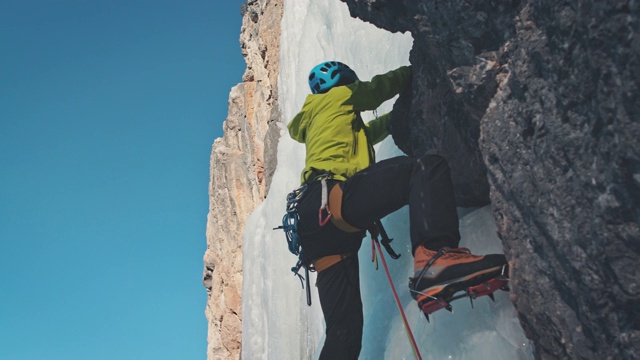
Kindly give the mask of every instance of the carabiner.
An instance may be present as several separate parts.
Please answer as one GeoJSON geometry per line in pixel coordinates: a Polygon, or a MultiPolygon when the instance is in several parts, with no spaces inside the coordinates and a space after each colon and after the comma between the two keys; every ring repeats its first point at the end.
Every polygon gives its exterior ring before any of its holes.
{"type": "Polygon", "coordinates": [[[329,220],[331,217],[331,213],[327,205],[324,206],[319,208],[319,224],[321,227],[325,225],[329,220]],[[323,210],[325,210],[326,208],[327,215],[323,220],[323,210]]]}

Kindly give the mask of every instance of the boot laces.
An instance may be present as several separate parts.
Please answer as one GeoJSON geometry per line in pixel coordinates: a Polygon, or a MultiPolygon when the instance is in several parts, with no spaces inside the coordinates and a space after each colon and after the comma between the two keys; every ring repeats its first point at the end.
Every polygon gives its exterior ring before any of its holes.
{"type": "Polygon", "coordinates": [[[440,256],[445,257],[451,259],[456,259],[467,258],[467,257],[472,254],[468,248],[457,248],[451,249],[445,248],[445,249],[444,253],[440,256]]]}

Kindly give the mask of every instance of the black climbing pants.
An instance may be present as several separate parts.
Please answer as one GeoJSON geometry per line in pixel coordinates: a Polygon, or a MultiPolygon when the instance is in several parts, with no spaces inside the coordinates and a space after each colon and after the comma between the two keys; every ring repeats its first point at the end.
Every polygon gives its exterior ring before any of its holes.
{"type": "Polygon", "coordinates": [[[318,274],[316,285],[317,285],[320,301],[326,325],[325,340],[319,359],[324,360],[345,360],[358,359],[361,349],[363,326],[363,312],[361,298],[359,278],[359,268],[358,255],[354,254],[318,274]]]}
{"type": "Polygon", "coordinates": [[[413,250],[423,243],[429,249],[437,250],[445,246],[457,247],[460,237],[453,185],[448,164],[442,156],[426,155],[418,159],[401,156],[381,161],[357,173],[342,184],[343,188],[342,216],[352,226],[365,229],[375,221],[399,209],[405,205],[409,205],[410,235],[413,250]]]}
{"type": "MultiPolygon", "coordinates": [[[[381,161],[360,172],[343,182],[327,180],[328,189],[337,184],[343,188],[342,215],[349,224],[365,230],[375,221],[409,204],[410,220],[410,235],[413,250],[421,244],[435,250],[445,246],[457,247],[460,239],[453,187],[447,162],[441,156],[427,155],[420,158],[398,157],[381,161]]],[[[300,219],[298,225],[301,246],[308,258],[314,260],[328,255],[341,254],[354,254],[319,273],[317,279],[318,292],[326,324],[326,337],[320,359],[357,359],[361,346],[363,319],[357,254],[366,231],[348,233],[340,230],[330,221],[323,226],[319,225],[318,213],[321,203],[321,182],[315,181],[309,185],[298,206],[300,219]]]]}

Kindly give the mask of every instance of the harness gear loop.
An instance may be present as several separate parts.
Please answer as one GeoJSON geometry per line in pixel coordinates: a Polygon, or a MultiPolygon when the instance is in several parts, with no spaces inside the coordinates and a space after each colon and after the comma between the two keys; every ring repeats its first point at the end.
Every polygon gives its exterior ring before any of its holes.
{"type": "Polygon", "coordinates": [[[332,213],[328,205],[327,186],[326,180],[328,176],[323,176],[321,179],[322,194],[321,201],[321,205],[319,209],[319,225],[324,226],[328,222],[331,217],[332,213]],[[327,215],[323,220],[323,211],[326,211],[327,215]]]}

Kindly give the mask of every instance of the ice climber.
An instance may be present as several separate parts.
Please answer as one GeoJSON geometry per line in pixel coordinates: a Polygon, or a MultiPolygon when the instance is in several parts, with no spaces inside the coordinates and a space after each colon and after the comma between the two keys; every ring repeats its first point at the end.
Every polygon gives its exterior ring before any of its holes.
{"type": "Polygon", "coordinates": [[[414,297],[419,302],[430,301],[443,292],[452,293],[481,283],[489,277],[496,277],[506,263],[504,255],[473,256],[467,249],[458,248],[460,237],[453,186],[447,161],[439,155],[427,155],[417,158],[402,156],[375,162],[374,145],[388,136],[389,113],[366,123],[361,118],[361,111],[373,110],[405,88],[411,80],[411,67],[404,66],[362,82],[352,69],[339,61],[328,61],[315,66],[309,74],[308,81],[312,94],[308,95],[301,110],[288,125],[290,137],[306,145],[306,158],[301,180],[305,188],[297,200],[297,233],[302,251],[318,273],[316,284],[326,325],[326,336],[320,359],[357,359],[361,349],[363,316],[359,278],[358,252],[366,230],[376,221],[408,204],[410,215],[410,237],[414,259],[415,277],[412,281],[414,297]]]}

